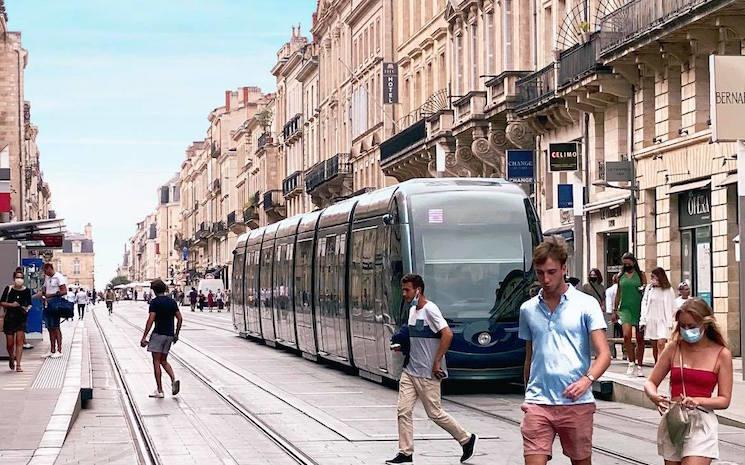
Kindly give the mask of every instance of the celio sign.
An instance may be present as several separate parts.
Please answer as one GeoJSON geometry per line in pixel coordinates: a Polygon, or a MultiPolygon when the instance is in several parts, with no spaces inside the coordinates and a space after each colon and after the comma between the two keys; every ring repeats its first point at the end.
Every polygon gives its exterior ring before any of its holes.
{"type": "Polygon", "coordinates": [[[728,142],[745,139],[745,120],[742,116],[745,111],[745,56],[734,56],[710,55],[710,109],[712,124],[712,142],[728,142]]]}
{"type": "Polygon", "coordinates": [[[578,171],[579,157],[578,145],[575,141],[571,143],[559,143],[549,144],[549,169],[551,172],[570,171],[578,171]]]}

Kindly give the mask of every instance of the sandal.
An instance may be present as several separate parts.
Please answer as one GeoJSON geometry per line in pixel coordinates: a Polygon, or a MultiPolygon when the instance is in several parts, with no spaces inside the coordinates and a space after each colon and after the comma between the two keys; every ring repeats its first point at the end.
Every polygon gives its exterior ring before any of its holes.
{"type": "Polygon", "coordinates": [[[19,364],[16,368],[16,372],[23,372],[24,370],[22,369],[20,365],[19,364]]]}

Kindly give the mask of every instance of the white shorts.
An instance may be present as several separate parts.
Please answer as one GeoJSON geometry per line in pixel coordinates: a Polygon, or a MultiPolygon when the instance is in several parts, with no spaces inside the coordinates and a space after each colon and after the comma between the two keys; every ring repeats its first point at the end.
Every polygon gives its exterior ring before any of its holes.
{"type": "Polygon", "coordinates": [[[657,434],[658,454],[666,460],[680,462],[684,457],[697,456],[710,458],[715,460],[719,458],[718,435],[718,420],[715,413],[692,410],[689,413],[690,425],[681,448],[677,449],[671,441],[668,434],[666,421],[662,420],[659,425],[657,434]]]}

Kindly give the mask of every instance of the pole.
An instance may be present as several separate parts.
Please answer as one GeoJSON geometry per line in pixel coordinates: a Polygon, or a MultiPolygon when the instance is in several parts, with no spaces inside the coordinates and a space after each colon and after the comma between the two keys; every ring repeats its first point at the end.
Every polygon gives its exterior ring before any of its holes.
{"type": "Polygon", "coordinates": [[[634,155],[630,153],[631,173],[632,180],[631,180],[630,203],[631,214],[630,243],[630,249],[633,255],[637,257],[639,252],[636,250],[637,234],[637,202],[638,184],[636,178],[636,172],[634,155]]]}
{"type": "MultiPolygon", "coordinates": [[[[745,140],[738,140],[736,144],[737,166],[738,170],[737,174],[738,210],[738,222],[740,261],[738,266],[739,270],[739,301],[740,331],[740,349],[741,355],[745,341],[745,240],[745,140]]],[[[743,378],[745,381],[745,357],[742,358],[743,378]]]]}
{"type": "Polygon", "coordinates": [[[584,184],[582,180],[581,172],[577,171],[574,173],[573,192],[573,209],[574,221],[573,225],[574,247],[574,275],[581,280],[583,279],[584,247],[583,220],[584,196],[584,184]]]}

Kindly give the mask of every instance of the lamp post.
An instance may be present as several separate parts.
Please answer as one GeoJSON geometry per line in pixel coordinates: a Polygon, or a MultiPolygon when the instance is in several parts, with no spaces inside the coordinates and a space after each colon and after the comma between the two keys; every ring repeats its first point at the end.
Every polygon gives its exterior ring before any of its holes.
{"type": "Polygon", "coordinates": [[[624,186],[614,185],[602,180],[595,181],[591,184],[594,186],[615,189],[627,190],[630,191],[631,226],[631,233],[630,248],[635,257],[636,255],[636,242],[637,220],[636,204],[637,202],[637,195],[639,191],[639,186],[634,177],[630,186],[624,186]]]}

